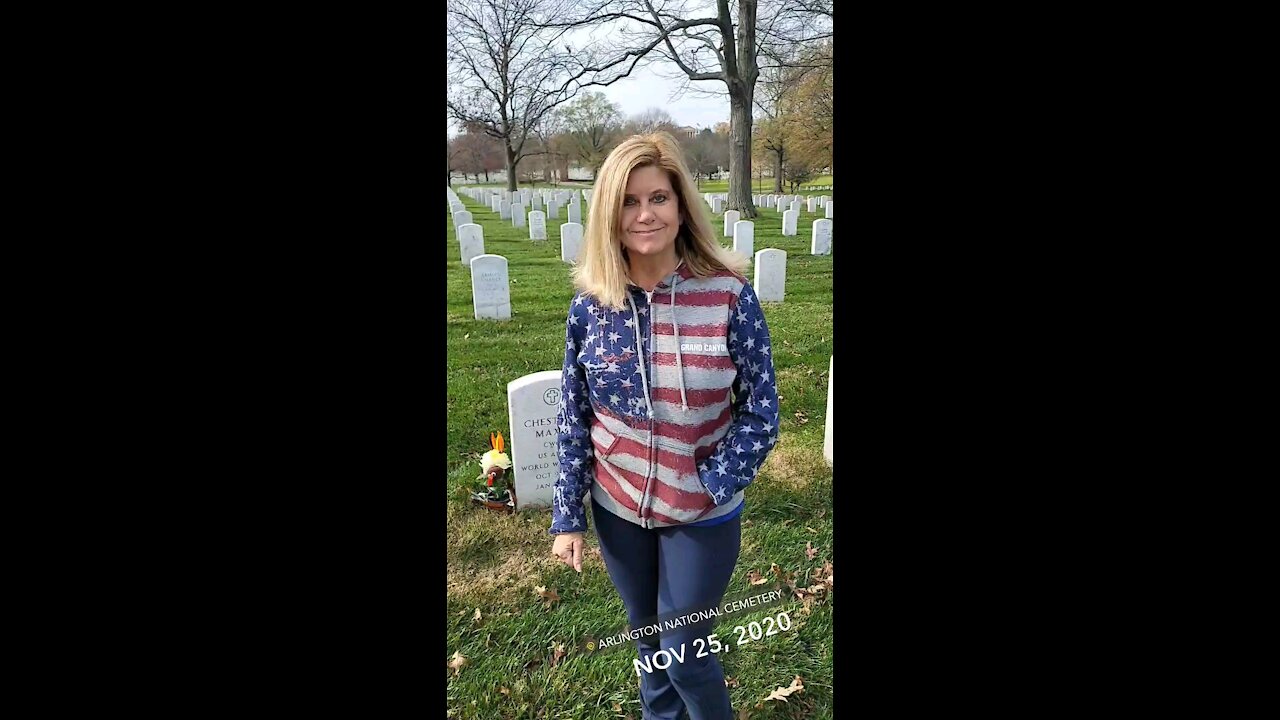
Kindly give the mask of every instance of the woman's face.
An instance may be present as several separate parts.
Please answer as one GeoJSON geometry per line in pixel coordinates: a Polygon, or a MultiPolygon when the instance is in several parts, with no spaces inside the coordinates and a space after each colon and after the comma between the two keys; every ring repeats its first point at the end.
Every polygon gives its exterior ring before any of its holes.
{"type": "Polygon", "coordinates": [[[623,234],[622,242],[629,254],[648,256],[657,259],[668,253],[675,254],[675,240],[681,224],[681,215],[678,198],[672,187],[668,174],[659,167],[650,165],[637,168],[630,173],[624,195],[621,218],[623,234]]]}

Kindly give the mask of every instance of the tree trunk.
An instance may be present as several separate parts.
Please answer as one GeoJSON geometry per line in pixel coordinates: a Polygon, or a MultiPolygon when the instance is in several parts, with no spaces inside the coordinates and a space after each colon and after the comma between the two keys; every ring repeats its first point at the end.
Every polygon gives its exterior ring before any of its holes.
{"type": "Polygon", "coordinates": [[[729,189],[728,208],[738,210],[740,214],[740,219],[755,219],[758,215],[751,197],[751,142],[752,118],[750,110],[752,102],[751,91],[747,89],[744,83],[740,81],[730,84],[731,118],[729,160],[729,189]]]}
{"type": "Polygon", "coordinates": [[[783,174],[784,152],[782,149],[775,150],[774,167],[774,190],[775,194],[782,194],[783,186],[783,174]]]}
{"type": "Polygon", "coordinates": [[[506,164],[507,172],[507,190],[513,192],[517,190],[517,179],[516,175],[517,169],[517,163],[514,150],[510,148],[509,144],[504,143],[505,147],[506,164]]]}

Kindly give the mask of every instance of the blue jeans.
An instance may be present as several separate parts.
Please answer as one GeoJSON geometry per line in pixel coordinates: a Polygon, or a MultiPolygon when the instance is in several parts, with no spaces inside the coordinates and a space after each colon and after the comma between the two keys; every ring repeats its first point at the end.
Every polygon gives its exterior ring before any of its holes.
{"type": "MultiPolygon", "coordinates": [[[[643,528],[592,504],[592,514],[601,552],[609,574],[622,599],[632,628],[661,614],[719,605],[727,588],[741,548],[741,517],[708,527],[643,528]]],[[[641,662],[653,666],[653,672],[639,671],[643,720],[679,720],[687,709],[689,720],[732,720],[733,714],[721,664],[704,640],[712,630],[705,624],[700,627],[681,627],[636,640],[641,662]],[[673,660],[665,670],[652,665],[653,652],[672,649],[683,656],[683,661],[673,660]],[[705,656],[695,657],[700,649],[705,656]],[[695,645],[694,638],[704,639],[695,645]]]]}

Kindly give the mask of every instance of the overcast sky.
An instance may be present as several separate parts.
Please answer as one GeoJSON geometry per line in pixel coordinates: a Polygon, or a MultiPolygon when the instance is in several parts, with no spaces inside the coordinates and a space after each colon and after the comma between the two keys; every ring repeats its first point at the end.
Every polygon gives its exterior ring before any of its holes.
{"type": "MultiPolygon", "coordinates": [[[[638,68],[627,77],[607,86],[592,86],[588,90],[601,93],[620,107],[624,116],[629,117],[641,113],[650,108],[659,108],[666,111],[678,125],[688,125],[700,128],[712,128],[716,123],[729,121],[729,104],[727,94],[716,98],[705,96],[705,91],[724,87],[722,82],[683,83],[677,80],[668,80],[647,68],[638,68]],[[681,97],[673,100],[671,94],[686,87],[681,97]],[[704,89],[703,93],[694,92],[695,87],[704,89]]],[[[450,136],[457,134],[457,130],[451,127],[449,131],[450,136]]],[[[663,76],[670,72],[663,69],[663,76]]]]}
{"type": "MultiPolygon", "coordinates": [[[[694,126],[698,128],[710,128],[720,122],[728,122],[730,114],[729,102],[723,82],[701,81],[694,83],[688,81],[678,67],[668,61],[659,61],[650,68],[643,65],[632,71],[627,77],[607,86],[591,86],[585,90],[602,93],[620,107],[625,118],[636,115],[650,108],[664,109],[679,126],[694,126]],[[718,97],[707,96],[708,91],[720,92],[718,97]],[[680,94],[678,98],[673,99],[673,94],[680,94]]],[[[564,40],[580,48],[598,36],[609,38],[608,30],[594,29],[589,31],[573,30],[564,40]]],[[[449,137],[456,135],[459,131],[450,124],[449,137]]]]}
{"type": "MultiPolygon", "coordinates": [[[[716,123],[729,121],[730,110],[727,94],[714,98],[705,96],[705,91],[723,89],[723,82],[705,82],[691,83],[666,79],[647,68],[638,68],[631,75],[603,88],[595,87],[590,89],[601,92],[621,107],[624,116],[636,115],[652,107],[664,109],[678,125],[691,125],[700,128],[713,127],[716,123]],[[681,98],[672,100],[672,93],[687,87],[681,98]],[[699,94],[696,89],[704,91],[699,94]]],[[[670,71],[664,68],[661,74],[669,75],[670,71]]]]}

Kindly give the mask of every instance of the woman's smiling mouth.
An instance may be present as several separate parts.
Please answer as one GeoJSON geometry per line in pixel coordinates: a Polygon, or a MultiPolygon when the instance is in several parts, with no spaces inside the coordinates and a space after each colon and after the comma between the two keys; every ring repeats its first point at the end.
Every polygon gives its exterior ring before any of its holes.
{"type": "Polygon", "coordinates": [[[649,230],[633,230],[631,234],[642,235],[650,235],[664,228],[656,228],[649,230]]]}

